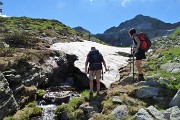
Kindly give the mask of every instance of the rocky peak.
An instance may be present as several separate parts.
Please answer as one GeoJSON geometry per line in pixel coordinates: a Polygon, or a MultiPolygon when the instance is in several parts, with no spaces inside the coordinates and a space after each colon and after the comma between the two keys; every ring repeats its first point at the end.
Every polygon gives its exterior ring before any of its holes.
{"type": "Polygon", "coordinates": [[[84,28],[80,26],[73,28],[74,29],[79,32],[80,32],[84,34],[90,34],[91,36],[92,33],[84,28]]]}
{"type": "Polygon", "coordinates": [[[130,37],[128,35],[128,31],[130,28],[134,28],[138,31],[136,32],[143,32],[148,34],[151,40],[153,38],[162,36],[167,35],[173,32],[173,28],[174,29],[180,26],[180,23],[176,23],[172,24],[170,23],[166,23],[158,19],[147,16],[145,16],[141,14],[139,14],[133,18],[124,22],[120,23],[120,25],[116,27],[112,27],[108,29],[102,34],[100,34],[96,35],[97,38],[103,41],[112,44],[110,45],[119,46],[127,46],[131,45],[132,41],[130,41],[130,37]]]}

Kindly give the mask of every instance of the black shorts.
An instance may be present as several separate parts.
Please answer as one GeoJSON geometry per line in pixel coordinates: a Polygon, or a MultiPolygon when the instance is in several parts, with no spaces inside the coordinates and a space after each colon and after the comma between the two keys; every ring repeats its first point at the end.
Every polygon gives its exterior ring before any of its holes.
{"type": "Polygon", "coordinates": [[[144,51],[140,50],[138,50],[135,54],[136,60],[139,60],[146,59],[146,56],[144,51]]]}

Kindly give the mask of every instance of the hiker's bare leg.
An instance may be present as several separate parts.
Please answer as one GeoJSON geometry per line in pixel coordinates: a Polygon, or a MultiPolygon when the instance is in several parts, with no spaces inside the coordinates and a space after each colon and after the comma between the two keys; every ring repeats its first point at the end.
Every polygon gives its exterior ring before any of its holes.
{"type": "Polygon", "coordinates": [[[89,83],[90,91],[93,91],[93,83],[94,75],[94,71],[89,71],[89,80],[90,78],[89,83]]]}
{"type": "Polygon", "coordinates": [[[93,80],[90,80],[89,82],[90,90],[94,91],[93,90],[93,80]]]}
{"type": "Polygon", "coordinates": [[[96,84],[97,90],[98,93],[100,90],[100,84],[101,74],[101,70],[98,70],[96,73],[96,80],[97,86],[96,84]]]}
{"type": "Polygon", "coordinates": [[[142,60],[136,60],[136,64],[135,62],[138,72],[138,74],[142,74],[142,70],[141,65],[142,60]]]}
{"type": "Polygon", "coordinates": [[[100,91],[100,80],[96,80],[97,86],[97,91],[100,91]]]}

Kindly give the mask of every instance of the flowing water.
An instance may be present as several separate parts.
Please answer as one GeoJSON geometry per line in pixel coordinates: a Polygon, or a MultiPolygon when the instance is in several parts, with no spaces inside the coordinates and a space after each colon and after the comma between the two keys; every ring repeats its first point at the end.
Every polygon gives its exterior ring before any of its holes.
{"type": "Polygon", "coordinates": [[[62,101],[63,99],[65,104],[70,100],[74,98],[80,97],[81,96],[80,93],[73,91],[60,91],[56,88],[54,89],[57,89],[57,91],[53,91],[53,92],[50,90],[51,91],[47,90],[45,95],[44,96],[45,98],[43,98],[44,100],[37,101],[37,106],[41,107],[43,111],[42,115],[37,117],[34,117],[30,120],[56,120],[56,114],[55,116],[54,112],[57,107],[57,104],[60,105],[63,103],[62,101]],[[62,99],[61,96],[64,96],[62,99]],[[46,97],[48,99],[45,99],[46,97]],[[67,102],[67,98],[68,98],[68,100],[67,102]],[[45,101],[48,100],[48,102],[45,101]],[[65,96],[70,96],[68,97],[65,96]]]}
{"type": "Polygon", "coordinates": [[[57,106],[53,104],[48,104],[50,105],[39,105],[39,108],[40,106],[43,110],[42,116],[32,118],[31,120],[57,120],[55,118],[56,114],[55,116],[54,112],[57,107],[57,106]]]}

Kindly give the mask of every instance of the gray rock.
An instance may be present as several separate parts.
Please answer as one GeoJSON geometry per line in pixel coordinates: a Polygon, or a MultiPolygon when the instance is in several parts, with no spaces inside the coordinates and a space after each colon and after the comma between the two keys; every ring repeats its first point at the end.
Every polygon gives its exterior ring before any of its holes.
{"type": "Polygon", "coordinates": [[[175,73],[179,73],[180,72],[180,68],[175,68],[170,72],[175,73]]]}
{"type": "Polygon", "coordinates": [[[130,75],[129,76],[125,78],[120,81],[120,85],[125,85],[133,83],[133,77],[134,76],[130,75]]]}
{"type": "Polygon", "coordinates": [[[54,103],[59,105],[63,103],[67,103],[70,99],[70,92],[68,91],[64,91],[60,92],[46,92],[44,96],[43,97],[46,102],[54,103]]]}
{"type": "Polygon", "coordinates": [[[180,88],[178,91],[169,104],[169,106],[180,106],[180,88]]]}
{"type": "Polygon", "coordinates": [[[80,105],[79,108],[88,114],[90,114],[94,111],[95,112],[100,112],[100,110],[97,105],[93,104],[92,105],[87,103],[83,103],[85,104],[80,105]]]}
{"type": "Polygon", "coordinates": [[[157,120],[167,120],[163,114],[153,106],[149,106],[146,110],[157,120]]]}
{"type": "Polygon", "coordinates": [[[12,91],[9,87],[9,85],[7,81],[1,72],[0,73],[0,104],[1,102],[0,107],[0,119],[2,119],[6,116],[15,112],[19,107],[15,99],[12,91]]]}
{"type": "Polygon", "coordinates": [[[0,48],[8,48],[10,46],[4,42],[0,42],[0,48]]]}
{"type": "Polygon", "coordinates": [[[140,88],[140,89],[136,91],[135,96],[139,98],[149,98],[154,96],[158,96],[159,89],[154,87],[142,87],[144,88],[140,88]]]}
{"type": "Polygon", "coordinates": [[[124,120],[124,119],[128,114],[128,110],[126,105],[122,105],[118,106],[110,113],[116,116],[116,120],[124,120]]]}
{"type": "Polygon", "coordinates": [[[133,119],[134,120],[153,120],[152,116],[143,108],[141,108],[135,115],[133,119]]]}
{"type": "Polygon", "coordinates": [[[179,120],[180,118],[180,108],[179,110],[178,106],[173,106],[175,107],[172,107],[164,111],[163,113],[166,118],[166,119],[171,120],[179,120]]]}
{"type": "Polygon", "coordinates": [[[147,79],[146,82],[149,86],[154,87],[158,87],[156,88],[161,87],[163,86],[158,82],[151,79],[147,79]]]}
{"type": "Polygon", "coordinates": [[[116,104],[122,104],[122,102],[119,97],[120,96],[113,96],[112,102],[116,104]]]}
{"type": "Polygon", "coordinates": [[[176,105],[175,109],[172,109],[172,112],[170,116],[170,120],[180,120],[180,110],[176,105]]]}
{"type": "Polygon", "coordinates": [[[165,70],[169,72],[177,73],[180,72],[180,63],[165,63],[167,64],[163,64],[161,67],[161,69],[165,70]]]}

